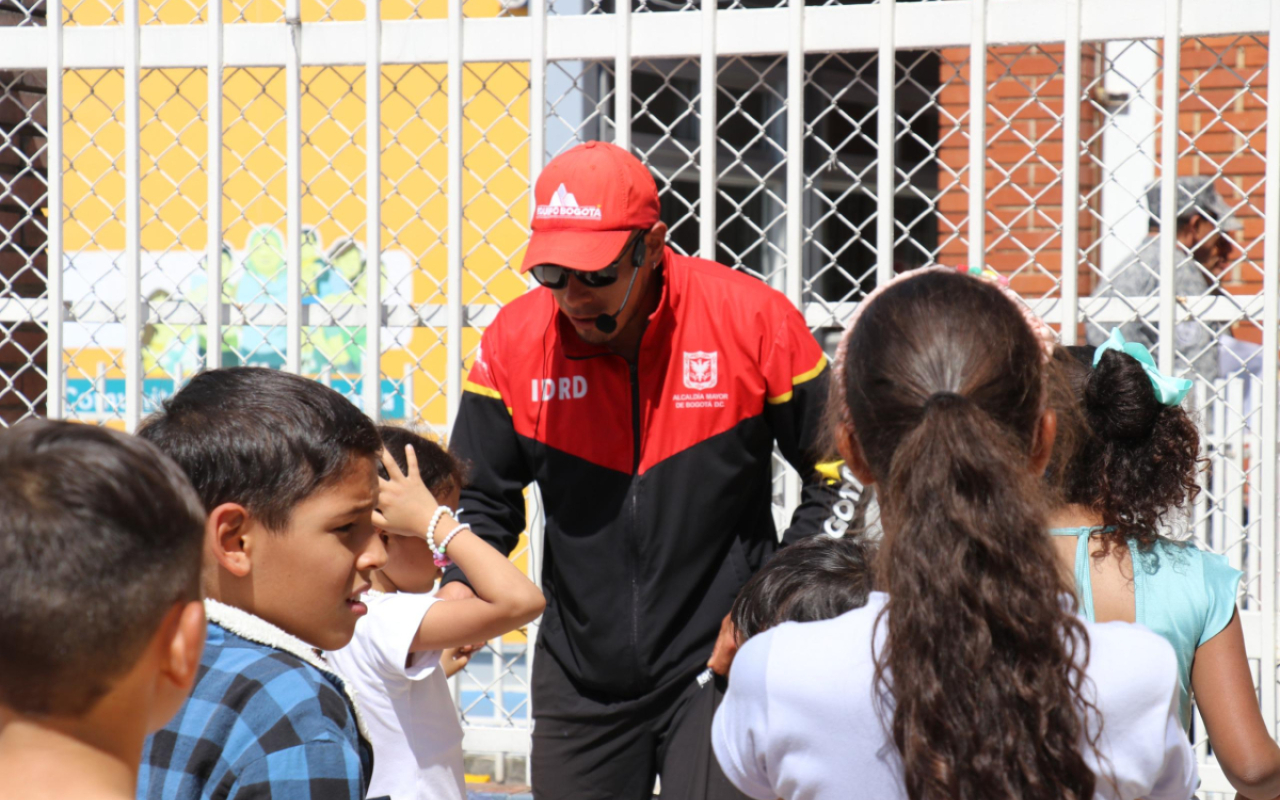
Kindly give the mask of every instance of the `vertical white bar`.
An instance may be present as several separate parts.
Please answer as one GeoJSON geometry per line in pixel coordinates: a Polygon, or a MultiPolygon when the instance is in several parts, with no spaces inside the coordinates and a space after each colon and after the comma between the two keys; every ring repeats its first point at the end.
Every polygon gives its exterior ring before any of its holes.
{"type": "Polygon", "coordinates": [[[804,136],[805,124],[804,91],[805,69],[804,34],[805,0],[789,0],[786,117],[786,153],[787,165],[785,195],[786,199],[786,269],[785,292],[794,305],[803,311],[804,273],[804,136]]]}
{"type": "Polygon", "coordinates": [[[615,93],[614,97],[615,119],[615,144],[624,149],[631,150],[631,18],[632,14],[631,5],[632,0],[615,0],[616,31],[615,36],[615,93]]]}
{"type": "Polygon", "coordinates": [[[222,0],[207,0],[210,55],[208,69],[208,144],[207,159],[208,181],[207,214],[207,283],[206,338],[207,344],[205,364],[209,370],[221,367],[222,323],[222,254],[223,232],[222,201],[222,146],[223,126],[222,101],[223,38],[224,34],[222,0]]]}
{"type": "Polygon", "coordinates": [[[716,260],[716,192],[718,171],[717,152],[717,67],[716,34],[717,2],[702,2],[702,33],[700,65],[700,100],[699,104],[700,124],[699,169],[699,257],[711,260],[716,260]]]}
{"type": "Polygon", "coordinates": [[[301,35],[300,0],[286,0],[286,17],[290,40],[290,48],[286,65],[286,229],[285,243],[286,255],[286,369],[296,374],[301,372],[302,324],[302,287],[301,260],[302,218],[301,202],[302,188],[301,159],[301,35]]]}
{"type": "Polygon", "coordinates": [[[1078,336],[1079,298],[1078,292],[1079,262],[1080,149],[1082,57],[1080,0],[1064,0],[1066,16],[1066,35],[1064,45],[1063,78],[1063,139],[1061,265],[1060,269],[1062,308],[1060,318],[1060,341],[1065,345],[1076,345],[1078,336]]]}
{"type": "Polygon", "coordinates": [[[1180,63],[1180,0],[1165,0],[1165,31],[1163,39],[1162,57],[1161,168],[1161,225],[1159,250],[1160,258],[1157,362],[1162,373],[1171,374],[1174,370],[1176,309],[1175,286],[1175,272],[1182,255],[1176,244],[1177,210],[1176,181],[1178,169],[1179,87],[1180,63]]]}
{"type": "Polygon", "coordinates": [[[969,182],[968,261],[970,265],[985,265],[986,143],[987,36],[986,27],[986,0],[972,0],[972,23],[970,53],[969,154],[969,182]]]}
{"type": "MultiPolygon", "coordinates": [[[[804,30],[805,0],[788,0],[788,25],[786,147],[787,168],[786,177],[786,257],[785,290],[789,299],[803,314],[804,302],[804,138],[805,122],[804,86],[805,72],[804,30]]],[[[787,520],[801,501],[802,481],[798,473],[788,468],[784,474],[783,496],[787,520]]]]}
{"type": "Polygon", "coordinates": [[[894,274],[896,160],[896,71],[895,22],[896,0],[880,0],[880,42],[878,54],[877,103],[877,162],[876,166],[877,218],[877,284],[886,283],[894,274]]]}
{"type": "Polygon", "coordinates": [[[461,397],[462,374],[463,270],[463,169],[465,154],[463,138],[463,0],[447,0],[449,47],[447,61],[448,120],[447,225],[447,279],[446,292],[448,309],[446,351],[446,392],[448,423],[451,429],[461,397]]]}
{"type": "Polygon", "coordinates": [[[63,94],[62,89],[63,45],[62,0],[48,0],[47,17],[49,40],[49,63],[47,68],[46,121],[47,144],[46,157],[47,199],[48,210],[46,251],[47,308],[46,371],[47,378],[46,401],[46,417],[60,420],[64,415],[63,311],[63,183],[63,137],[62,132],[63,94]]]}
{"type": "Polygon", "coordinates": [[[139,0],[124,0],[124,22],[126,45],[124,72],[125,106],[124,143],[125,181],[125,306],[123,310],[126,336],[122,365],[125,373],[125,428],[132,433],[140,422],[143,391],[141,344],[143,326],[142,321],[140,245],[141,216],[140,207],[140,35],[139,0]]]}
{"type": "MultiPolygon", "coordinates": [[[[1265,233],[1263,327],[1261,391],[1260,543],[1262,632],[1260,673],[1261,677],[1261,702],[1263,718],[1268,721],[1273,737],[1276,732],[1276,687],[1277,483],[1277,428],[1280,394],[1277,390],[1280,343],[1280,192],[1280,102],[1271,101],[1267,109],[1265,183],[1265,233]]],[[[1270,0],[1271,13],[1269,47],[1277,48],[1280,41],[1280,0],[1270,0]]],[[[1280,87],[1280,58],[1272,51],[1268,66],[1268,86],[1280,87]]]]}
{"type": "MultiPolygon", "coordinates": [[[[529,0],[528,10],[531,28],[529,160],[529,221],[531,222],[536,209],[535,186],[545,161],[546,151],[546,91],[547,77],[546,34],[547,0],[529,0]]],[[[536,288],[537,283],[530,273],[524,280],[530,289],[536,288]]]]}
{"type": "Polygon", "coordinates": [[[547,0],[529,0],[528,12],[531,28],[529,160],[529,180],[530,192],[529,207],[531,220],[536,206],[533,195],[533,188],[545,162],[546,144],[546,76],[547,72],[546,35],[547,0]]]}
{"type": "Polygon", "coordinates": [[[381,61],[381,33],[380,0],[365,0],[366,10],[366,213],[365,277],[366,281],[366,344],[363,366],[363,396],[365,413],[375,421],[381,420],[381,342],[382,320],[381,285],[381,135],[380,121],[381,61]]]}

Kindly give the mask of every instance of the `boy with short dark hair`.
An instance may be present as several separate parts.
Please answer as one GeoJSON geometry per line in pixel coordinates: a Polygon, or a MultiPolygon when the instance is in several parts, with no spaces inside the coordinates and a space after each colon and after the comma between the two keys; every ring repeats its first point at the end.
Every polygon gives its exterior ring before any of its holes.
{"type": "Polygon", "coordinates": [[[360,597],[370,586],[371,573],[385,564],[386,552],[371,523],[379,485],[375,461],[382,445],[374,424],[343,396],[316,382],[275,370],[241,367],[201,372],[143,425],[139,433],[177,461],[190,478],[206,509],[203,581],[209,626],[201,674],[190,699],[171,723],[148,740],[137,796],[173,800],[258,797],[363,800],[372,768],[372,753],[349,689],[317,651],[342,648],[352,637],[357,619],[367,611],[360,597]]]}
{"type": "Polygon", "coordinates": [[[877,548],[858,536],[838,538],[820,535],[801,540],[779,550],[743,587],[730,610],[739,645],[755,635],[784,622],[809,622],[833,618],[865,605],[872,587],[872,560],[877,548]]]}
{"type": "Polygon", "coordinates": [[[0,776],[0,799],[133,798],[144,737],[165,724],[181,706],[196,678],[205,631],[199,577],[204,516],[200,503],[180,469],[145,441],[103,428],[44,420],[25,422],[0,435],[0,776]]]}

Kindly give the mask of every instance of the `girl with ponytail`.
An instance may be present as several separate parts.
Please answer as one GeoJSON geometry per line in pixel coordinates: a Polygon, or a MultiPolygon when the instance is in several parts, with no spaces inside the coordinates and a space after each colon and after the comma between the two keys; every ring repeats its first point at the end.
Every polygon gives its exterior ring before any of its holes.
{"type": "Polygon", "coordinates": [[[1176,660],[1166,641],[1134,625],[1093,625],[1080,620],[1047,536],[1041,476],[1052,450],[1057,422],[1045,402],[1045,374],[1052,336],[991,282],[934,267],[900,276],[864,301],[842,341],[833,393],[839,450],[860,481],[878,484],[884,538],[876,567],[876,588],[865,607],[824,622],[783,624],[749,640],[738,654],[713,729],[714,751],[731,782],[754,799],[1083,800],[1095,797],[1187,800],[1196,785],[1194,758],[1177,716],[1176,660]]]}
{"type": "Polygon", "coordinates": [[[1163,537],[1198,495],[1199,439],[1195,424],[1180,404],[1191,382],[1162,375],[1144,345],[1126,342],[1117,328],[1103,347],[1065,349],[1056,356],[1068,389],[1055,399],[1060,427],[1070,433],[1076,447],[1055,457],[1046,478],[1058,504],[1050,516],[1050,531],[1061,563],[1079,596],[1083,614],[1088,620],[1139,622],[1171,643],[1178,661],[1178,708],[1182,725],[1189,728],[1193,693],[1213,750],[1229,781],[1245,800],[1263,800],[1280,795],[1280,752],[1259,710],[1236,603],[1241,574],[1220,555],[1199,550],[1193,543],[1163,537]]]}

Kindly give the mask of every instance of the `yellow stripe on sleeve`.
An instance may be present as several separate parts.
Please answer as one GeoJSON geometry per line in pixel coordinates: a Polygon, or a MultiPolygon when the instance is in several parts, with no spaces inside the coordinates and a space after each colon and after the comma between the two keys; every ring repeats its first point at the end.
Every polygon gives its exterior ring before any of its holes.
{"type": "Polygon", "coordinates": [[[816,365],[811,369],[794,377],[792,381],[793,390],[790,390],[780,395],[766,398],[767,403],[773,405],[778,405],[788,402],[792,399],[794,392],[794,387],[804,383],[817,377],[827,366],[828,362],[826,357],[823,354],[816,365]]]}
{"type": "Polygon", "coordinates": [[[463,391],[467,391],[495,399],[502,400],[502,396],[499,391],[477,384],[469,380],[464,380],[463,391]]]}

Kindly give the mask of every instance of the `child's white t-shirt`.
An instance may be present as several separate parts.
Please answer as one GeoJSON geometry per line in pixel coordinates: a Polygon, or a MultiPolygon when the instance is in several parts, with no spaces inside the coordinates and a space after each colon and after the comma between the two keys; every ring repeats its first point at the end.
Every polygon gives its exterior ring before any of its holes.
{"type": "Polygon", "coordinates": [[[347,647],[327,655],[329,660],[355,689],[356,700],[367,724],[374,753],[374,769],[367,796],[371,797],[389,796],[395,800],[462,800],[466,797],[462,747],[463,732],[440,660],[440,651],[410,653],[410,646],[428,609],[438,600],[425,594],[370,592],[365,595],[369,613],[357,622],[354,638],[347,647]]]}
{"type": "MultiPolygon", "coordinates": [[[[728,779],[750,797],[765,800],[841,800],[853,796],[890,800],[906,797],[899,754],[880,716],[874,693],[873,639],[882,648],[887,624],[875,625],[888,596],[874,591],[865,606],[830,620],[806,623],[786,623],[750,639],[736,655],[731,671],[728,690],[713,720],[711,744],[728,779]]],[[[1094,797],[1110,800],[1188,800],[1197,786],[1196,762],[1178,716],[1177,663],[1172,649],[1162,637],[1139,625],[1120,623],[1085,623],[1090,642],[1087,676],[1093,701],[1103,720],[1099,748],[1106,762],[1100,768],[1117,782],[1099,779],[1094,797]]],[[[1091,750],[1081,753],[1096,772],[1099,767],[1091,750]]]]}

